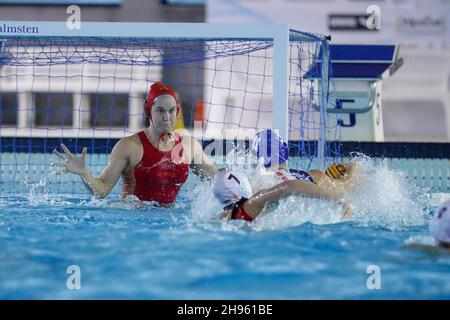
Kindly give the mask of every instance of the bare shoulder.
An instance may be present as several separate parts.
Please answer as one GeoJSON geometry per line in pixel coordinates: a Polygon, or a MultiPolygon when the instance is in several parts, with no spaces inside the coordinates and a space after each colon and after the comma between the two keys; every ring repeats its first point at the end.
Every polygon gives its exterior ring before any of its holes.
{"type": "Polygon", "coordinates": [[[115,160],[120,162],[125,161],[126,165],[125,171],[127,171],[134,167],[140,160],[143,155],[143,149],[138,134],[134,134],[127,137],[122,138],[117,142],[112,151],[110,157],[111,160],[115,160]]]}
{"type": "Polygon", "coordinates": [[[120,139],[114,147],[114,149],[120,149],[120,151],[134,151],[132,150],[140,146],[141,146],[140,140],[137,134],[135,134],[130,136],[126,137],[120,139]]]}
{"type": "Polygon", "coordinates": [[[186,129],[177,129],[173,132],[176,134],[181,138],[181,143],[182,141],[183,145],[191,145],[194,140],[194,139],[190,132],[186,129]]]}
{"type": "Polygon", "coordinates": [[[137,134],[135,134],[130,136],[122,138],[117,142],[112,151],[111,155],[115,157],[126,158],[131,158],[135,155],[139,153],[142,148],[140,140],[137,134]]]}

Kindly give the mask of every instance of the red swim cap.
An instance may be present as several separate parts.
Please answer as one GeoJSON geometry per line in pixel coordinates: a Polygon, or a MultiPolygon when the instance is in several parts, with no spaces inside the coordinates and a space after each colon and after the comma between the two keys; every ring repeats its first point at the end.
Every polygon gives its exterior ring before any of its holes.
{"type": "Polygon", "coordinates": [[[151,87],[148,93],[147,98],[145,101],[144,110],[148,118],[151,119],[151,112],[152,106],[156,98],[162,95],[168,95],[172,96],[176,100],[177,114],[178,114],[180,108],[179,103],[174,91],[173,90],[170,86],[164,83],[160,82],[155,82],[151,87]]]}

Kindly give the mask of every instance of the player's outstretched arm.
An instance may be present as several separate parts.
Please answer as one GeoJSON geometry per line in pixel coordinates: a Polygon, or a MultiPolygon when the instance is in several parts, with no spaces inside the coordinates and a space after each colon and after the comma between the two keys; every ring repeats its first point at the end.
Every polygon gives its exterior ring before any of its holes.
{"type": "Polygon", "coordinates": [[[82,179],[86,187],[90,193],[98,197],[103,198],[109,194],[116,184],[122,173],[125,169],[128,162],[127,153],[128,145],[122,140],[116,144],[111,153],[108,165],[103,172],[100,177],[93,177],[85,163],[87,152],[87,147],[83,148],[81,156],[75,156],[63,143],[61,146],[63,153],[58,152],[55,148],[54,152],[64,162],[52,163],[53,166],[60,167],[61,169],[60,173],[71,173],[79,175],[82,179]]]}
{"type": "Polygon", "coordinates": [[[272,187],[261,190],[256,193],[244,204],[244,208],[248,213],[254,217],[258,216],[266,205],[292,195],[303,196],[315,198],[320,198],[332,200],[340,202],[342,206],[343,219],[348,219],[351,214],[350,209],[347,204],[339,199],[339,194],[333,191],[308,182],[296,180],[289,180],[272,187]]]}

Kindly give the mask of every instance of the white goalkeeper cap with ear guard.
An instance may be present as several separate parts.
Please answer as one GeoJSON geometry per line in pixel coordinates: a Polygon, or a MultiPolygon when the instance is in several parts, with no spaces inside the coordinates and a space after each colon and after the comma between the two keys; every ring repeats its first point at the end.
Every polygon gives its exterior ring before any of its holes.
{"type": "Polygon", "coordinates": [[[433,217],[430,222],[429,229],[432,236],[439,242],[450,244],[450,199],[439,206],[436,210],[433,217]]]}
{"type": "Polygon", "coordinates": [[[214,195],[223,205],[227,205],[238,201],[242,198],[250,198],[252,194],[252,189],[250,183],[246,174],[242,172],[234,170],[227,171],[216,174],[213,184],[212,189],[214,195]]]}

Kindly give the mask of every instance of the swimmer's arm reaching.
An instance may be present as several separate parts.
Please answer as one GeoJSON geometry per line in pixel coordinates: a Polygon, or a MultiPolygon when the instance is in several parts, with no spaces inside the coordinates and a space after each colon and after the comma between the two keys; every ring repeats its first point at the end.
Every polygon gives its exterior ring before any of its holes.
{"type": "Polygon", "coordinates": [[[363,174],[361,168],[357,163],[353,162],[349,162],[347,163],[342,163],[346,170],[344,175],[340,179],[336,179],[328,177],[325,173],[319,170],[311,170],[307,171],[309,175],[313,178],[316,183],[321,186],[327,188],[333,188],[337,190],[342,194],[348,192],[352,189],[356,188],[362,181],[363,174]]]}
{"type": "Polygon", "coordinates": [[[87,152],[87,148],[83,148],[82,155],[78,157],[71,153],[69,149],[63,144],[60,145],[65,153],[61,153],[56,150],[52,151],[65,162],[59,163],[54,163],[51,165],[63,168],[60,173],[65,173],[69,172],[79,175],[90,193],[97,197],[102,198],[106,197],[114,187],[128,163],[128,157],[127,157],[129,146],[121,139],[114,147],[111,153],[107,167],[104,170],[100,177],[94,177],[86,166],[85,164],[85,160],[87,152]]]}
{"type": "MultiPolygon", "coordinates": [[[[296,180],[288,180],[273,187],[261,190],[256,193],[247,201],[243,205],[246,212],[255,218],[261,213],[265,205],[272,203],[292,195],[320,198],[338,201],[340,202],[338,194],[332,190],[329,190],[308,182],[296,180]]],[[[349,208],[346,204],[341,202],[343,206],[343,218],[348,218],[349,214],[349,208]]]]}

